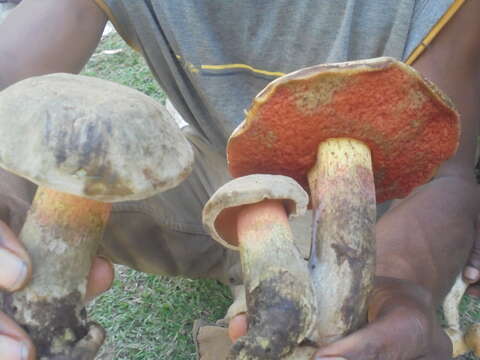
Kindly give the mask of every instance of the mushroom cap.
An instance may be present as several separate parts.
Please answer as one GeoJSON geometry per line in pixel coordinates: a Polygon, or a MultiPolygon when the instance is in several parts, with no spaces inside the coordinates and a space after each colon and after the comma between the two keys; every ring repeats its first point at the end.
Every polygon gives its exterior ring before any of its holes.
{"type": "Polygon", "coordinates": [[[451,102],[433,85],[421,77],[419,73],[407,65],[394,59],[385,57],[344,63],[320,65],[300,70],[275,80],[256,96],[242,124],[234,131],[229,140],[227,151],[229,170],[234,177],[257,173],[282,174],[293,178],[308,190],[307,173],[315,164],[318,145],[327,138],[349,137],[364,142],[371,150],[377,202],[407,196],[413,188],[428,181],[442,162],[452,156],[458,147],[459,137],[459,117],[451,102]]]}
{"type": "Polygon", "coordinates": [[[193,150],[174,121],[162,105],[137,91],[115,83],[90,77],[66,74],[54,74],[24,80],[11,86],[0,93],[0,166],[39,185],[91,199],[110,202],[142,199],[176,186],[190,174],[193,162],[193,150]]]}
{"type": "Polygon", "coordinates": [[[232,249],[238,250],[238,241],[235,237],[237,233],[236,225],[236,221],[232,221],[236,216],[240,207],[244,205],[257,203],[267,199],[274,199],[283,200],[289,217],[301,216],[305,213],[308,202],[308,196],[301,186],[292,179],[281,175],[250,175],[231,180],[216,191],[205,205],[203,211],[203,222],[206,229],[213,239],[225,246],[232,249]],[[218,224],[227,221],[230,234],[222,233],[218,228],[218,224]]]}

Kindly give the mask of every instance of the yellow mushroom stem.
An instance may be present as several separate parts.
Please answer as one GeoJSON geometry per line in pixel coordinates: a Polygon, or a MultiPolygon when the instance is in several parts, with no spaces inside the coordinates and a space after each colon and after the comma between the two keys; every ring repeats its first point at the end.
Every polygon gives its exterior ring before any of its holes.
{"type": "Polygon", "coordinates": [[[44,187],[39,187],[21,233],[20,238],[31,256],[33,269],[33,279],[25,289],[9,296],[5,302],[7,313],[13,317],[24,327],[35,342],[39,359],[50,359],[57,355],[67,356],[74,344],[87,334],[86,314],[83,307],[88,275],[90,270],[92,259],[96,252],[110,213],[111,205],[48,189],[44,187]]]}
{"type": "Polygon", "coordinates": [[[246,294],[248,313],[248,333],[236,342],[230,355],[229,359],[278,359],[287,354],[300,342],[305,338],[310,326],[309,317],[314,311],[314,303],[307,266],[295,245],[287,214],[282,200],[265,200],[258,203],[242,206],[237,216],[237,229],[246,294]]]}
{"type": "Polygon", "coordinates": [[[316,333],[313,340],[320,345],[325,345],[341,338],[363,325],[367,319],[367,298],[373,286],[375,266],[375,245],[374,228],[376,217],[375,191],[370,150],[364,143],[350,138],[327,139],[319,145],[316,163],[308,175],[314,217],[312,247],[309,264],[317,302],[318,322],[315,327],[316,333]]]}

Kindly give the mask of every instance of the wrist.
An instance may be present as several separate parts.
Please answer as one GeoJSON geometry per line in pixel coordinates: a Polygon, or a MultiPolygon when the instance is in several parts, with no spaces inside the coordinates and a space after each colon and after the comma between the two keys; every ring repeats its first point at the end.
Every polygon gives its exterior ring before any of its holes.
{"type": "Polygon", "coordinates": [[[453,283],[457,275],[463,268],[471,251],[475,230],[475,221],[480,209],[479,193],[477,185],[472,181],[461,176],[442,176],[433,180],[428,184],[420,188],[408,197],[400,201],[379,220],[376,227],[377,249],[377,264],[376,275],[409,281],[425,288],[437,299],[441,300],[453,283]]]}
{"type": "Polygon", "coordinates": [[[416,308],[420,307],[426,311],[433,309],[441,302],[441,299],[435,299],[432,293],[427,289],[421,285],[413,281],[395,278],[393,277],[377,276],[375,280],[375,285],[370,302],[372,305],[369,310],[369,317],[374,319],[389,311],[393,307],[401,306],[407,308],[411,307],[416,308]]]}

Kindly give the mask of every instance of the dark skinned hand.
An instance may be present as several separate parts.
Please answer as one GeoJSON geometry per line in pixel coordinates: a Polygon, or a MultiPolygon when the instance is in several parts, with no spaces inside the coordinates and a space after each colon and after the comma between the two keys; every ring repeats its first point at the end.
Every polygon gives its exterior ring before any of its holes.
{"type": "Polygon", "coordinates": [[[470,284],[470,286],[468,290],[468,294],[476,297],[480,297],[480,215],[479,215],[476,222],[476,229],[477,233],[474,242],[473,248],[469,258],[468,263],[464,270],[463,275],[466,282],[470,284]]]}
{"type": "MultiPolygon", "coordinates": [[[[323,359],[338,360],[381,360],[450,360],[452,351],[450,341],[441,328],[434,313],[431,296],[422,288],[417,285],[407,281],[384,277],[376,278],[375,290],[371,296],[369,310],[369,325],[349,336],[337,342],[319,350],[316,354],[315,360],[323,359]]],[[[247,325],[246,315],[239,315],[230,322],[229,333],[233,341],[246,333],[247,325]]]]}
{"type": "Polygon", "coordinates": [[[407,281],[383,277],[376,278],[375,289],[371,297],[369,311],[369,323],[366,327],[343,339],[318,351],[314,359],[325,359],[372,360],[376,359],[389,360],[446,360],[451,359],[452,350],[450,341],[438,323],[431,297],[428,292],[417,285],[407,281]]]}

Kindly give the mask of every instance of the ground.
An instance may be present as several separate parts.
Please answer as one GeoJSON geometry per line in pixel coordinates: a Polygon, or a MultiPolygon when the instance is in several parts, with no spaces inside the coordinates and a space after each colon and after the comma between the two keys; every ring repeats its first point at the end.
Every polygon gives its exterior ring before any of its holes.
{"type": "MultiPolygon", "coordinates": [[[[192,339],[191,332],[193,321],[200,318],[213,322],[223,316],[231,300],[227,289],[216,282],[160,277],[143,274],[118,265],[116,279],[112,289],[94,301],[89,307],[91,316],[108,330],[108,339],[98,360],[195,360],[195,350],[192,339]]],[[[112,80],[137,89],[162,102],[165,100],[165,96],[154,80],[141,57],[126,46],[116,33],[106,36],[83,72],[86,75],[112,80]]],[[[462,304],[463,320],[466,324],[480,320],[480,302],[467,298],[462,304]]],[[[461,358],[465,360],[475,360],[474,356],[461,358]]]]}

